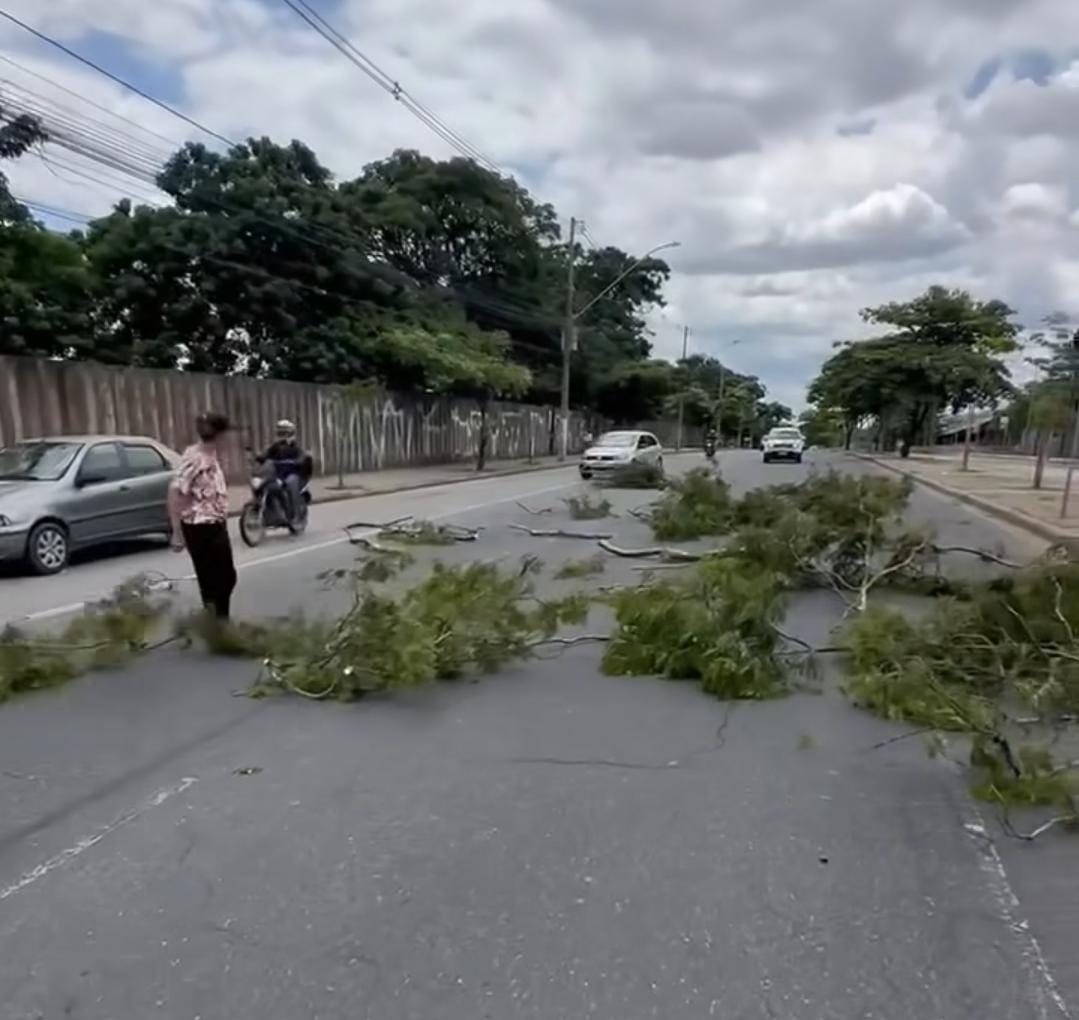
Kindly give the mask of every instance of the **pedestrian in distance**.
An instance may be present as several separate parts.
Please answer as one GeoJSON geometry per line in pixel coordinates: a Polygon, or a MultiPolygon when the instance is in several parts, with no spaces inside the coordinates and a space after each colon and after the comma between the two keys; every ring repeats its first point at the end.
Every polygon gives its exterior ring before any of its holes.
{"type": "Polygon", "coordinates": [[[231,426],[223,414],[207,412],[195,419],[199,441],[184,452],[169,489],[169,511],[172,528],[172,548],[179,553],[186,547],[191,557],[203,605],[218,620],[229,619],[231,598],[237,580],[228,528],[228,488],[219,457],[219,441],[231,426]]]}

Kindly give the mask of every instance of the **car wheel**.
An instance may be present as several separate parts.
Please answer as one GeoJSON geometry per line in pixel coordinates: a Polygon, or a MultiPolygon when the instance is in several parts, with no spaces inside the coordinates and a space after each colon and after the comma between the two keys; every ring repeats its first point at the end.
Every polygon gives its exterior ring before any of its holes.
{"type": "Polygon", "coordinates": [[[590,480],[592,477],[592,472],[584,470],[579,470],[580,477],[584,480],[590,480]]]}
{"type": "Polygon", "coordinates": [[[762,460],[764,464],[769,464],[771,459],[769,454],[765,453],[762,456],[762,460]]]}
{"type": "Polygon", "coordinates": [[[27,561],[34,572],[40,575],[50,575],[60,573],[68,563],[70,552],[69,539],[65,528],[56,522],[43,522],[34,527],[30,533],[27,545],[27,561]]]}
{"type": "Polygon", "coordinates": [[[799,454],[795,456],[795,463],[800,464],[802,463],[802,456],[803,455],[799,454]]]}

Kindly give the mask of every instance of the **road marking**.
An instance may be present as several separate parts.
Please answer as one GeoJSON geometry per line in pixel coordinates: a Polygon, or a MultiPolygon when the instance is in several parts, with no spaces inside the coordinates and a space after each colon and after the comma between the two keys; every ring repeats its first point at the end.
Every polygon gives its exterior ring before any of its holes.
{"type": "Polygon", "coordinates": [[[33,868],[13,884],[0,889],[0,901],[7,899],[31,885],[55,870],[65,866],[121,828],[132,822],[148,811],[161,805],[173,797],[183,793],[198,781],[196,777],[186,777],[172,786],[162,789],[134,808],[123,814],[94,834],[83,839],[33,868]]]}
{"type": "MultiPolygon", "coordinates": [[[[251,567],[274,563],[326,549],[349,541],[347,534],[323,541],[299,546],[277,553],[262,556],[235,563],[238,572],[251,567]]],[[[571,481],[518,493],[512,496],[475,503],[443,513],[429,515],[428,520],[440,520],[461,514],[530,497],[573,487],[577,482],[571,481]]],[[[94,598],[31,613],[11,622],[30,623],[82,611],[94,598]]],[[[192,573],[179,576],[177,580],[192,581],[196,576],[192,573]]],[[[368,536],[376,534],[377,528],[353,533],[368,536]]],[[[335,501],[325,506],[339,506],[348,501],[335,501]]],[[[393,497],[393,492],[384,494],[393,497]]]]}
{"type": "Polygon", "coordinates": [[[1027,975],[1039,1020],[1072,1020],[1072,1015],[1060,991],[1037,938],[1031,929],[1028,921],[1020,917],[1021,904],[1012,887],[1002,860],[987,830],[979,810],[975,806],[963,828],[977,842],[980,866],[996,901],[999,915],[1014,936],[1027,971],[1027,975]]]}

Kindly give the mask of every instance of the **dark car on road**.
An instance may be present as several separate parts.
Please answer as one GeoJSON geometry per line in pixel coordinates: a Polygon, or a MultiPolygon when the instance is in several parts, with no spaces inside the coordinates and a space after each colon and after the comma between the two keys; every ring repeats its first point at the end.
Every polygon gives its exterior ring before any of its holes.
{"type": "Polygon", "coordinates": [[[38,574],[57,574],[67,565],[73,551],[113,541],[157,534],[168,535],[167,490],[179,455],[148,437],[100,435],[26,439],[0,449],[0,562],[23,562],[38,574]]]}

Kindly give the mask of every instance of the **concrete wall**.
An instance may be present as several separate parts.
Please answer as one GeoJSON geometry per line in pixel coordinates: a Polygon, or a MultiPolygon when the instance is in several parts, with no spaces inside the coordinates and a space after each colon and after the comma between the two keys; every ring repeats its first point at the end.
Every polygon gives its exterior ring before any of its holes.
{"type": "MultiPolygon", "coordinates": [[[[207,409],[225,412],[239,429],[230,439],[224,459],[231,478],[243,478],[248,470],[244,446],[263,447],[272,439],[274,421],[287,417],[296,422],[302,443],[314,456],[318,473],[336,473],[339,459],[347,472],[473,459],[480,432],[480,413],[475,401],[390,394],[374,395],[358,403],[341,400],[337,388],[320,385],[156,370],[115,368],[87,362],[67,362],[0,356],[0,445],[25,437],[65,434],[110,433],[149,435],[180,451],[192,441],[195,415],[207,409]]],[[[489,459],[521,458],[553,452],[558,418],[554,408],[495,402],[488,408],[489,459]]],[[[570,445],[573,452],[581,449],[585,432],[602,430],[602,423],[576,414],[571,418],[570,445]]]]}

